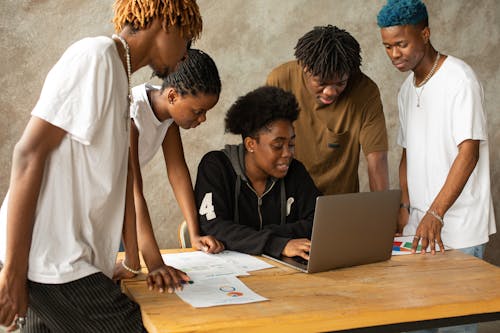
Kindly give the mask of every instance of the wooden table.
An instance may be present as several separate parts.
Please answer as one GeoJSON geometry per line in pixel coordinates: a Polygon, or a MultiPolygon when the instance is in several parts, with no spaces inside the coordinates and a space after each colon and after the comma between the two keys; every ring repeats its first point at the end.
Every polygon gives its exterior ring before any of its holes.
{"type": "MultiPolygon", "coordinates": [[[[149,291],[145,282],[139,279],[122,281],[123,291],[141,305],[144,324],[150,333],[163,332],[316,332],[336,331],[363,332],[396,332],[420,328],[440,327],[471,322],[500,320],[500,268],[458,251],[448,251],[443,255],[410,255],[393,257],[390,261],[313,274],[305,274],[262,258],[278,267],[254,272],[249,276],[239,278],[252,290],[270,300],[265,302],[205,308],[193,308],[174,294],[161,294],[149,291]]],[[[171,250],[164,253],[178,252],[183,250],[171,250]]]]}

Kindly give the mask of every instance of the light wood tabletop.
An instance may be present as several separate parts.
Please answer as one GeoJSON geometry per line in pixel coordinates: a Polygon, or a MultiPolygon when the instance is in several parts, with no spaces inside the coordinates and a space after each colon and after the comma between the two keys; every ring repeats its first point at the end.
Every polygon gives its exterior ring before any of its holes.
{"type": "MultiPolygon", "coordinates": [[[[163,332],[281,332],[317,332],[351,330],[358,332],[395,332],[404,329],[426,328],[438,325],[500,319],[500,268],[458,251],[448,251],[444,254],[394,256],[388,261],[313,274],[302,273],[264,258],[277,267],[253,272],[248,276],[240,277],[241,281],[257,293],[269,299],[269,301],[240,305],[221,306],[208,308],[194,308],[184,302],[176,295],[149,291],[143,277],[122,281],[123,291],[141,305],[144,324],[150,333],[163,332]]],[[[168,250],[163,253],[179,252],[184,250],[168,250]]]]}

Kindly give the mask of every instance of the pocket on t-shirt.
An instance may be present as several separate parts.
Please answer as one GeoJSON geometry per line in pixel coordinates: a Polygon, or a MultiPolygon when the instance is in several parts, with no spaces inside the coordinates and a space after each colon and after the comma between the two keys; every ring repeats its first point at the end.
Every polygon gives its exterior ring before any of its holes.
{"type": "Polygon", "coordinates": [[[338,162],[345,161],[349,145],[349,140],[350,132],[340,132],[340,133],[332,131],[326,127],[311,129],[312,133],[313,139],[309,138],[303,142],[300,142],[300,138],[297,134],[297,143],[296,158],[300,161],[305,164],[308,171],[317,182],[317,177],[326,173],[332,172],[332,168],[341,167],[338,162]]]}
{"type": "Polygon", "coordinates": [[[337,164],[346,158],[346,152],[348,151],[349,137],[349,131],[339,132],[334,132],[327,128],[325,135],[322,136],[324,141],[321,149],[324,153],[322,155],[323,163],[327,163],[329,169],[333,164],[337,164]]]}
{"type": "Polygon", "coordinates": [[[348,131],[340,132],[341,133],[330,131],[332,130],[327,129],[327,135],[325,136],[326,140],[326,148],[331,151],[335,151],[340,152],[345,150],[347,145],[349,132],[348,131]]]}

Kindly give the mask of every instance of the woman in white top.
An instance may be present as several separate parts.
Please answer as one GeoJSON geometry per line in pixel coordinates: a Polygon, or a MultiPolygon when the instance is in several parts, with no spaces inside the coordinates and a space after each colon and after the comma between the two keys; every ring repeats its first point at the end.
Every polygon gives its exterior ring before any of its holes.
{"type": "MultiPolygon", "coordinates": [[[[147,282],[151,288],[156,287],[161,293],[166,288],[169,293],[181,287],[181,280],[190,280],[184,273],[164,264],[154,235],[150,217],[143,191],[141,170],[154,156],[160,147],[162,148],[169,180],[188,226],[192,246],[206,252],[217,253],[224,249],[224,245],[212,236],[200,236],[197,214],[190,174],[185,161],[179,127],[186,129],[195,128],[206,120],[206,113],[217,103],[221,88],[221,83],[216,65],[209,55],[199,50],[189,49],[187,58],[179,64],[177,71],[165,78],[161,88],[145,84],[134,87],[132,91],[133,101],[130,109],[132,121],[131,132],[131,158],[134,177],[134,198],[139,248],[141,251],[149,271],[147,282]]],[[[118,267],[127,269],[115,272],[115,276],[129,277],[139,265],[137,254],[126,249],[127,259],[118,267]],[[131,266],[136,263],[135,267],[129,267],[129,261],[131,266]]]]}

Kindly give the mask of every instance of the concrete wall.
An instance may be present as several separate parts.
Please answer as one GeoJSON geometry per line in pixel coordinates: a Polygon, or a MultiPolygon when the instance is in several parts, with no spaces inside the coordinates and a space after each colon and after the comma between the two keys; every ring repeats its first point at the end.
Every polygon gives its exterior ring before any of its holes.
{"type": "MultiPolygon", "coordinates": [[[[275,65],[293,58],[293,48],[298,38],[315,25],[333,24],[346,29],[360,42],[363,52],[363,71],[378,83],[382,94],[390,140],[390,178],[392,187],[397,187],[397,167],[400,156],[400,148],[396,146],[397,118],[396,95],[399,87],[406,75],[398,72],[390,63],[382,46],[375,17],[385,0],[198,0],[205,23],[202,38],[194,45],[208,52],[218,65],[223,85],[220,101],[208,115],[208,121],[199,128],[182,133],[187,161],[194,181],[199,160],[206,151],[222,148],[224,143],[233,143],[239,140],[233,136],[223,134],[223,115],[235,98],[263,83],[267,74],[275,65]]],[[[46,74],[62,53],[71,43],[83,37],[102,34],[111,35],[112,1],[94,0],[1,0],[0,5],[0,87],[0,100],[2,120],[0,124],[0,198],[4,197],[8,187],[13,146],[20,136],[39,95],[46,74]]],[[[500,149],[499,114],[500,94],[496,93],[500,78],[499,61],[500,3],[496,0],[469,1],[463,0],[427,0],[433,45],[442,53],[455,55],[471,64],[484,85],[489,125],[492,189],[495,208],[500,222],[500,149]]],[[[159,153],[146,169],[144,176],[146,194],[154,224],[155,231],[161,247],[177,247],[176,228],[182,218],[168,183],[162,157],[159,153]]],[[[494,236],[487,249],[487,260],[500,265],[500,237],[494,236]]],[[[137,84],[149,80],[150,72],[147,68],[133,75],[133,83],[137,84]]],[[[367,178],[363,163],[360,173],[363,191],[367,189],[367,178]]]]}

